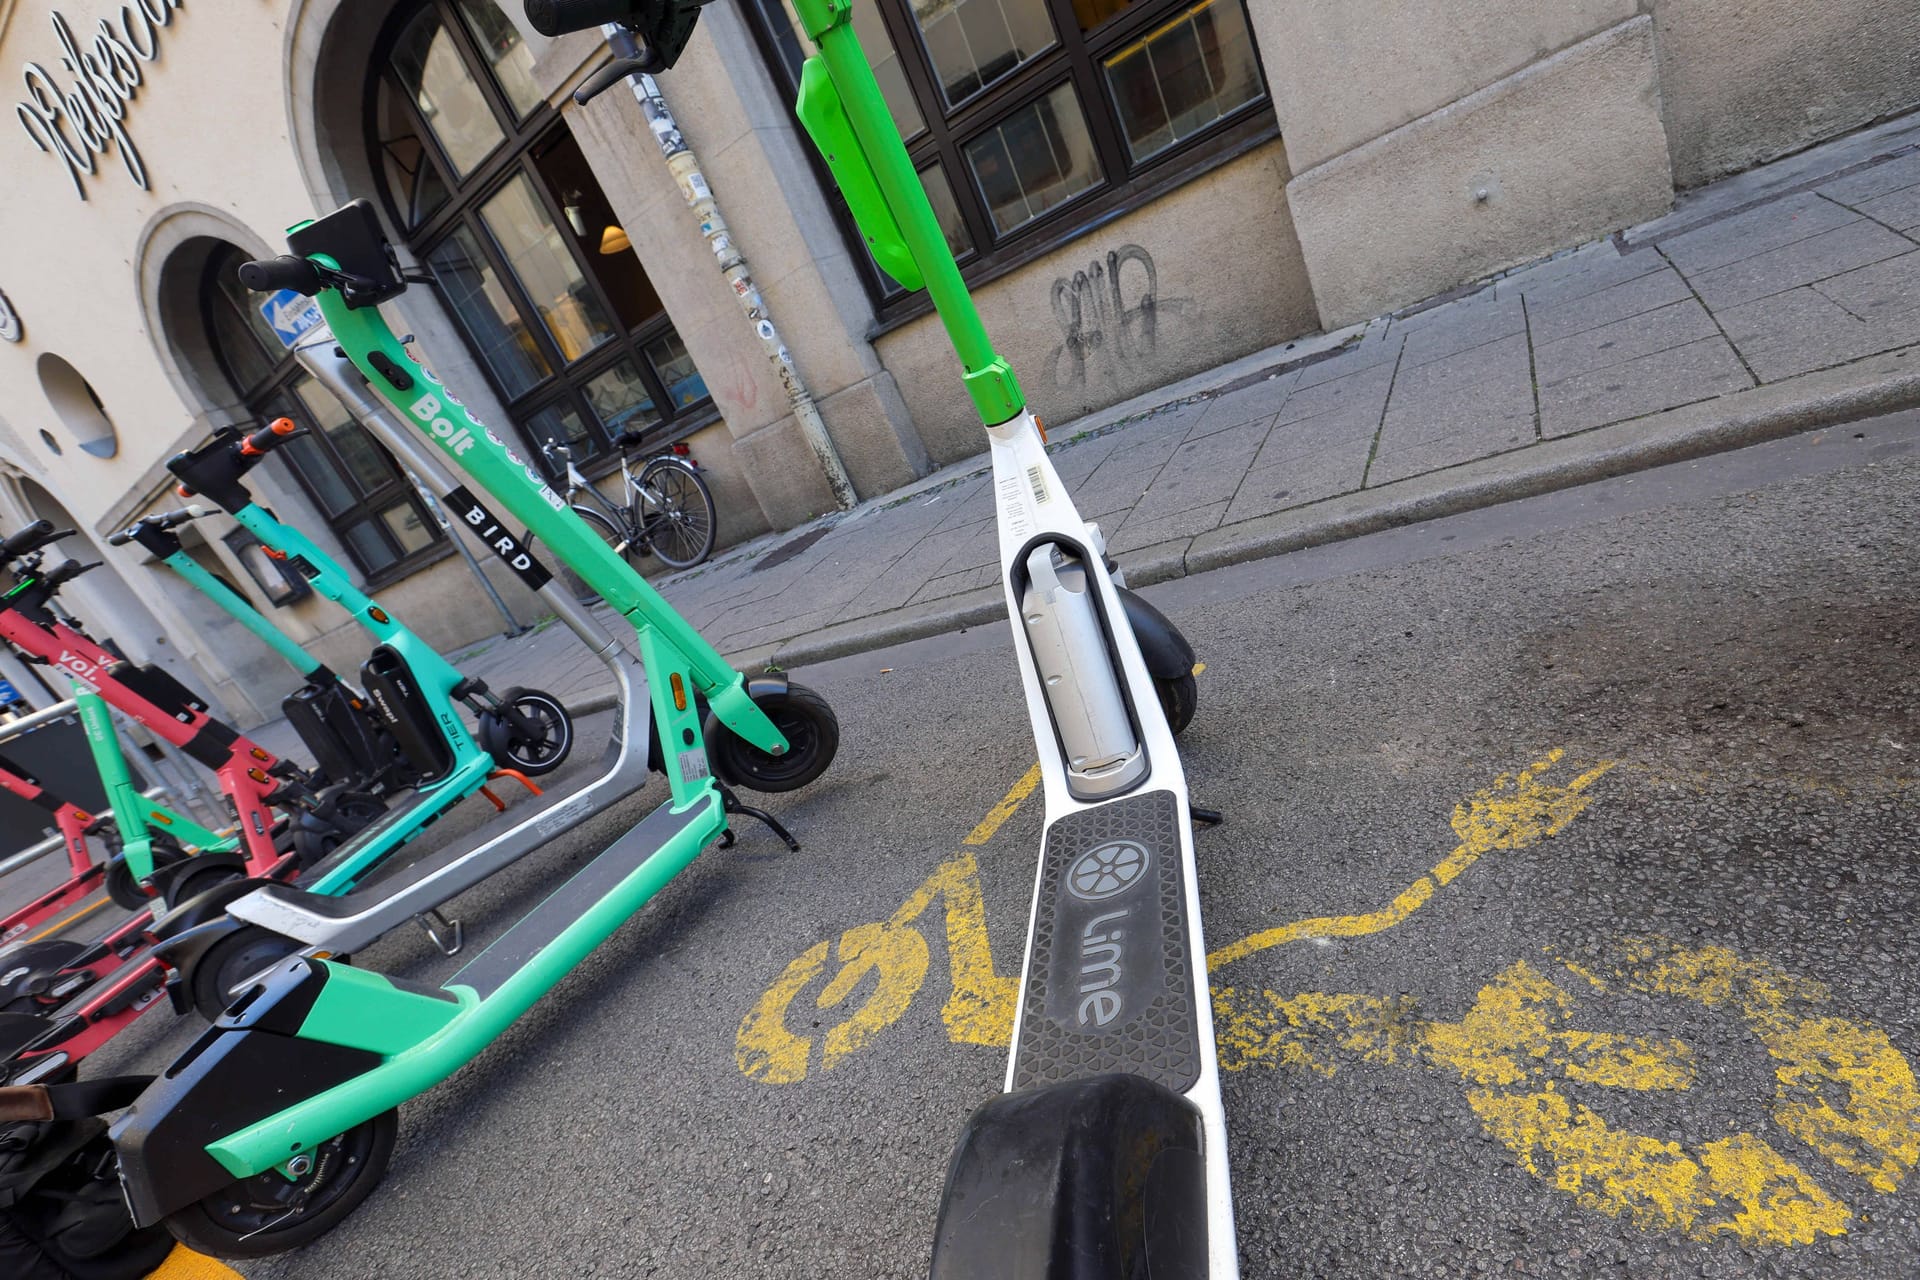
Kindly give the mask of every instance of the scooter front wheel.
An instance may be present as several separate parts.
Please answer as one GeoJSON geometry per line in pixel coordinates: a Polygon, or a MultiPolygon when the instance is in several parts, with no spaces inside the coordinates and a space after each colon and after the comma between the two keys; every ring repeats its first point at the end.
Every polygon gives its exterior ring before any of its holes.
{"type": "MultiPolygon", "coordinates": [[[[109,865],[104,878],[104,886],[109,897],[115,904],[128,911],[144,910],[151,905],[152,898],[144,888],[134,880],[132,873],[123,857],[119,857],[109,865]]],[[[169,837],[154,836],[151,842],[152,854],[156,869],[169,865],[187,856],[184,850],[169,837]]]]}
{"type": "Polygon", "coordinates": [[[1173,679],[1155,678],[1154,683],[1159,701],[1173,734],[1178,735],[1191,723],[1197,708],[1197,681],[1193,675],[1187,674],[1173,679]]]}
{"type": "Polygon", "coordinates": [[[196,1013],[209,1022],[217,1020],[240,992],[252,979],[302,949],[299,942],[258,926],[246,925],[216,943],[193,963],[186,979],[196,1013]]]}
{"type": "Polygon", "coordinates": [[[285,1170],[272,1169],[230,1185],[165,1218],[166,1227],[178,1241],[203,1254],[230,1259],[266,1257],[300,1247],[332,1229],[349,1214],[379,1185],[390,1161],[398,1131],[398,1109],[388,1111],[294,1158],[285,1170]]]}
{"type": "Polygon", "coordinates": [[[506,691],[501,700],[533,728],[532,737],[517,733],[507,717],[492,711],[484,712],[479,721],[478,738],[481,745],[501,767],[514,769],[532,778],[553,772],[567,759],[573,744],[573,728],[569,712],[557,698],[543,691],[515,687],[506,691]]]}
{"type": "Polygon", "coordinates": [[[839,732],[837,718],[825,699],[804,685],[789,682],[783,691],[762,694],[753,699],[788,740],[789,750],[778,757],[748,743],[714,719],[710,721],[707,740],[711,764],[716,775],[723,781],[768,794],[796,790],[818,778],[829,766],[837,751],[839,732]]]}

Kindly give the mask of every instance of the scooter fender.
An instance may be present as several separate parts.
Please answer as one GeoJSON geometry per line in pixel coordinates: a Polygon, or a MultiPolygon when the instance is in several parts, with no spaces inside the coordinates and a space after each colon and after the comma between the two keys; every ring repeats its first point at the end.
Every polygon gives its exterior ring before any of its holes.
{"type": "MultiPolygon", "coordinates": [[[[233,869],[237,878],[245,877],[246,861],[241,855],[231,852],[208,852],[170,862],[156,868],[149,879],[161,900],[169,900],[175,884],[180,878],[212,868],[228,867],[233,869]]],[[[205,895],[196,895],[195,901],[205,895]]]]}
{"type": "Polygon", "coordinates": [[[1130,590],[1116,585],[1116,589],[1150,675],[1157,679],[1176,679],[1191,673],[1197,659],[1196,653],[1185,637],[1158,609],[1130,590]]]}
{"type": "Polygon", "coordinates": [[[236,877],[206,890],[178,904],[155,921],[150,933],[163,944],[160,957],[172,962],[163,945],[210,922],[226,920],[227,905],[270,882],[260,878],[236,877]]]}
{"type": "Polygon", "coordinates": [[[763,673],[745,678],[731,688],[715,691],[710,697],[710,707],[702,728],[706,736],[712,738],[723,724],[744,740],[764,750],[769,749],[772,740],[763,741],[772,723],[758,705],[759,698],[786,693],[789,681],[784,673],[763,673]],[[756,729],[754,721],[765,727],[756,729]]]}
{"type": "Polygon", "coordinates": [[[235,1181],[235,1176],[208,1151],[209,1145],[299,1101],[335,1087],[378,1066],[382,1059],[373,1052],[297,1037],[328,978],[325,964],[292,956],[269,973],[252,999],[241,1001],[195,1041],[141,1095],[109,1131],[119,1154],[123,1189],[136,1223],[150,1225],[235,1181]]]}
{"type": "Polygon", "coordinates": [[[933,1248],[931,1280],[995,1280],[1009,1276],[1072,1280],[1149,1276],[1156,1280],[1205,1280],[1210,1272],[1202,1118],[1190,1102],[1169,1088],[1136,1075],[1109,1074],[1001,1095],[980,1106],[969,1119],[951,1161],[933,1248]]]}

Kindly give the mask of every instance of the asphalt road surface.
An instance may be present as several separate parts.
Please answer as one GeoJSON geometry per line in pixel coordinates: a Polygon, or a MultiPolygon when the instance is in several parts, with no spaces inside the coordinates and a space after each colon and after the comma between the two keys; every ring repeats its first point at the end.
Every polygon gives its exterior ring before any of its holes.
{"type": "MultiPolygon", "coordinates": [[[[1181,744],[1195,803],[1223,809],[1228,824],[1197,835],[1245,1276],[1910,1276],[1920,1271],[1915,1164],[1920,1161],[1914,759],[1920,748],[1913,537],[1920,528],[1920,417],[1906,414],[1151,589],[1201,653],[1200,714],[1181,744]]],[[[798,672],[834,702],[844,735],[836,768],[805,792],[766,801],[806,846],[795,855],[747,824],[735,849],[710,851],[474,1064],[403,1110],[400,1144],[383,1188],[336,1232],[298,1254],[240,1267],[255,1277],[922,1277],[953,1137],[971,1108],[999,1088],[1041,819],[1037,800],[1012,804],[1033,757],[1003,624],[798,672]]],[[[476,948],[658,800],[654,793],[579,828],[454,905],[476,948]]],[[[360,964],[431,981],[458,967],[409,930],[357,956],[360,964]]],[[[100,1066],[159,1065],[189,1034],[155,1017],[100,1066]]]]}

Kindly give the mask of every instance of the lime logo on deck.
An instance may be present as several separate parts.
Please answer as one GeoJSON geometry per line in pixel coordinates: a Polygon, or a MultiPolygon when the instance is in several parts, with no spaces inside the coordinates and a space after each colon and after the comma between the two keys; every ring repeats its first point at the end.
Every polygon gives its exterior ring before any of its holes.
{"type": "Polygon", "coordinates": [[[1150,864],[1149,854],[1142,846],[1130,841],[1121,840],[1106,843],[1084,853],[1076,860],[1067,873],[1067,887],[1072,895],[1085,901],[1101,901],[1121,893],[1140,879],[1150,864]]]}
{"type": "Polygon", "coordinates": [[[475,438],[466,426],[455,427],[447,418],[440,416],[443,406],[441,400],[432,394],[425,394],[412,404],[409,411],[421,422],[427,426],[442,448],[457,458],[475,445],[475,438]]]}

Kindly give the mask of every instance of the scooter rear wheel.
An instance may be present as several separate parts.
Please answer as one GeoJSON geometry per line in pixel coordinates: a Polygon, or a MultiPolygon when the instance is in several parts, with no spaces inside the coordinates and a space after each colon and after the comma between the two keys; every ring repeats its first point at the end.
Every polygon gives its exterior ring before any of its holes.
{"type": "Polygon", "coordinates": [[[185,873],[173,882],[171,889],[164,896],[165,909],[169,911],[203,893],[244,874],[240,869],[228,863],[223,862],[218,865],[185,873]]]}
{"type": "Polygon", "coordinates": [[[789,682],[784,692],[765,693],[754,700],[787,739],[790,750],[778,757],[751,745],[715,721],[710,726],[707,742],[712,769],[723,781],[768,794],[796,790],[818,778],[829,766],[837,750],[839,735],[837,717],[825,699],[804,685],[789,682]]]}
{"type": "Polygon", "coordinates": [[[542,776],[559,768],[569,755],[573,744],[573,729],[569,712],[555,696],[540,690],[514,687],[501,696],[503,702],[538,727],[538,738],[525,740],[515,734],[511,723],[503,716],[490,712],[483,714],[479,720],[478,739],[480,744],[501,767],[514,769],[530,777],[542,776]]]}
{"type": "Polygon", "coordinates": [[[341,794],[334,805],[332,816],[335,825],[333,829],[319,831],[294,821],[291,844],[297,865],[304,869],[312,866],[363,829],[381,818],[387,811],[387,805],[376,796],[361,791],[341,794]]]}
{"type": "Polygon", "coordinates": [[[391,1158],[398,1131],[398,1109],[387,1111],[304,1153],[311,1163],[291,1180],[276,1169],[236,1182],[165,1218],[165,1225],[175,1238],[200,1253],[231,1259],[266,1257],[300,1247],[332,1229],[358,1206],[381,1182],[391,1158]]]}
{"type": "Polygon", "coordinates": [[[249,980],[302,949],[299,942],[255,925],[246,925],[217,942],[193,963],[187,978],[194,1008],[208,1023],[217,1020],[249,980]]]}
{"type": "MultiPolygon", "coordinates": [[[[133,878],[132,873],[123,858],[119,858],[108,866],[104,879],[104,886],[111,900],[123,909],[129,911],[139,911],[151,905],[152,897],[133,878]]],[[[185,852],[171,837],[153,836],[151,844],[155,867],[166,866],[186,856],[185,852]]]]}

